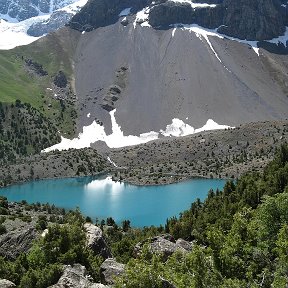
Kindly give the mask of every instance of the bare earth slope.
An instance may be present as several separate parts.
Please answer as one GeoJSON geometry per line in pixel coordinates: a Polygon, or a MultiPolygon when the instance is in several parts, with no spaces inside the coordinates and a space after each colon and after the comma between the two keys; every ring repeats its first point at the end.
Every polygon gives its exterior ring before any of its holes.
{"type": "Polygon", "coordinates": [[[159,131],[171,123],[173,118],[177,118],[196,128],[202,127],[210,118],[218,123],[233,126],[249,122],[284,119],[288,117],[287,76],[287,56],[273,55],[261,49],[259,56],[247,45],[226,39],[210,36],[207,39],[202,35],[182,29],[156,30],[152,28],[135,26],[131,23],[125,27],[119,23],[99,28],[91,32],[81,35],[76,52],[75,79],[76,90],[80,107],[79,127],[90,125],[96,119],[104,124],[106,133],[111,133],[111,125],[110,116],[108,112],[116,108],[116,119],[125,135],[136,135],[151,131],[159,131]]]}

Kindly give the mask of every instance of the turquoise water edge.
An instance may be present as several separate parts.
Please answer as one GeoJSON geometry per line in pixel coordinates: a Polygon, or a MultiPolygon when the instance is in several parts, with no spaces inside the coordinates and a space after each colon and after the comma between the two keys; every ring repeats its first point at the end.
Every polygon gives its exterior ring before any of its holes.
{"type": "Polygon", "coordinates": [[[194,179],[169,185],[149,186],[138,186],[112,181],[111,177],[104,176],[99,178],[91,177],[42,180],[23,183],[25,184],[14,185],[0,189],[0,195],[7,197],[9,201],[18,201],[25,200],[29,203],[37,203],[35,202],[54,204],[55,206],[67,209],[75,209],[77,206],[85,216],[90,216],[94,222],[96,217],[101,220],[111,216],[118,223],[126,219],[130,220],[132,226],[137,227],[165,224],[167,218],[174,216],[178,216],[180,212],[190,208],[191,203],[198,198],[203,201],[207,196],[209,190],[222,189],[227,180],[217,179],[194,179]]]}

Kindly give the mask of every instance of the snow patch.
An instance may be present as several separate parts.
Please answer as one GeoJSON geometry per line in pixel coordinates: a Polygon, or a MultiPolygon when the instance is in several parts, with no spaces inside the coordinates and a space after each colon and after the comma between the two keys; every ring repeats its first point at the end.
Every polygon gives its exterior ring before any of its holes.
{"type": "Polygon", "coordinates": [[[200,3],[194,3],[193,1],[189,0],[169,0],[170,2],[179,3],[186,3],[190,4],[193,9],[200,8],[206,8],[211,7],[209,8],[214,8],[218,5],[216,4],[200,3]]]}
{"type": "Polygon", "coordinates": [[[117,168],[118,167],[115,163],[115,162],[110,159],[110,157],[107,157],[107,159],[113,166],[117,168]]]}
{"type": "Polygon", "coordinates": [[[160,133],[165,136],[174,136],[176,137],[189,135],[195,133],[195,129],[191,126],[187,124],[185,124],[182,120],[175,118],[173,119],[172,120],[172,124],[166,126],[166,130],[160,130],[160,133]]]}
{"type": "Polygon", "coordinates": [[[208,119],[208,120],[204,126],[200,128],[196,129],[195,128],[195,133],[197,133],[205,131],[218,130],[229,129],[229,128],[233,129],[236,127],[232,127],[227,125],[221,125],[212,120],[213,119],[208,119]]]}
{"type": "Polygon", "coordinates": [[[266,41],[272,43],[277,44],[281,43],[285,45],[285,47],[287,47],[288,37],[288,28],[287,26],[284,34],[285,35],[282,35],[276,38],[274,38],[271,40],[266,41]]]}
{"type": "Polygon", "coordinates": [[[140,134],[140,136],[136,136],[132,135],[124,136],[120,126],[117,124],[115,116],[116,109],[109,113],[111,117],[112,127],[112,134],[108,135],[107,136],[104,130],[104,127],[98,124],[94,120],[91,125],[83,127],[83,132],[78,135],[78,137],[71,140],[65,138],[61,136],[61,142],[46,149],[41,152],[47,152],[55,150],[66,150],[72,148],[79,149],[89,147],[93,143],[100,141],[104,141],[108,147],[112,148],[116,148],[141,144],[154,140],[158,139],[160,134],[164,136],[171,136],[178,137],[192,134],[208,130],[223,129],[229,128],[233,128],[226,125],[220,125],[211,119],[209,119],[205,125],[201,128],[195,129],[190,125],[185,123],[181,120],[176,118],[173,119],[171,124],[167,125],[165,130],[160,130],[160,132],[151,131],[149,132],[140,134]]]}
{"type": "Polygon", "coordinates": [[[90,118],[90,113],[88,113],[87,116],[87,118],[90,118]]]}
{"type": "MultiPolygon", "coordinates": [[[[7,50],[12,49],[18,46],[27,45],[37,40],[45,35],[38,37],[28,36],[27,31],[32,24],[42,22],[48,21],[51,15],[49,14],[39,13],[39,16],[33,17],[23,21],[19,22],[16,18],[12,18],[7,15],[0,14],[0,50],[7,50]]],[[[53,11],[63,11],[74,14],[78,11],[86,4],[87,0],[81,0],[77,1],[64,1],[59,5],[53,8],[60,8],[53,11]],[[63,5],[68,5],[64,7],[63,5]]]]}
{"type": "Polygon", "coordinates": [[[122,10],[118,16],[120,17],[127,16],[130,14],[132,7],[128,8],[127,8],[123,10],[122,10]]]}
{"type": "Polygon", "coordinates": [[[41,37],[35,37],[27,35],[27,31],[30,26],[34,23],[41,22],[49,19],[49,15],[45,16],[39,16],[28,19],[21,22],[11,23],[7,22],[3,20],[0,20],[0,50],[7,50],[12,49],[18,46],[25,45],[27,45],[35,41],[41,37]]]}
{"type": "Polygon", "coordinates": [[[137,24],[139,24],[143,27],[151,27],[148,22],[149,15],[150,9],[149,7],[146,7],[141,10],[142,11],[137,12],[135,19],[133,23],[134,30],[135,29],[137,24]]]}

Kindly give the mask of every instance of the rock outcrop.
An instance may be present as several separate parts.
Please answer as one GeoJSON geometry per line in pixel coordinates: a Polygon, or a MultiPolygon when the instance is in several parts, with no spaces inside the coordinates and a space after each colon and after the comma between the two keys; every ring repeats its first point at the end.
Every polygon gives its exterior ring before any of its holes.
{"type": "Polygon", "coordinates": [[[176,243],[176,247],[181,250],[187,252],[192,251],[192,244],[189,242],[180,238],[178,239],[177,239],[176,243]]]}
{"type": "Polygon", "coordinates": [[[285,32],[285,22],[279,1],[273,0],[225,0],[223,3],[224,14],[223,25],[218,30],[224,34],[242,39],[253,40],[260,40],[271,39],[280,35],[285,32]]]}
{"type": "Polygon", "coordinates": [[[68,82],[66,77],[63,71],[59,71],[57,75],[55,76],[53,81],[56,86],[60,88],[65,88],[67,86],[68,82]]]}
{"type": "Polygon", "coordinates": [[[136,245],[134,249],[134,257],[138,257],[141,253],[144,245],[147,244],[150,251],[153,253],[161,254],[164,260],[165,260],[170,256],[177,250],[181,251],[185,253],[191,251],[192,247],[191,243],[182,239],[178,239],[175,244],[175,242],[174,238],[170,235],[169,234],[166,234],[151,238],[137,244],[136,245]]]}
{"type": "Polygon", "coordinates": [[[8,280],[4,279],[0,279],[0,287],[3,288],[12,288],[17,286],[12,282],[8,280]]]}
{"type": "Polygon", "coordinates": [[[119,19],[119,15],[121,11],[127,8],[133,7],[134,12],[141,9],[147,5],[149,1],[147,0],[112,0],[108,1],[104,0],[92,0],[87,3],[83,8],[80,13],[78,13],[71,19],[70,23],[70,27],[77,30],[84,31],[90,31],[96,28],[101,27],[115,23],[119,19]]]}
{"type": "Polygon", "coordinates": [[[100,274],[101,282],[105,284],[113,284],[114,282],[114,278],[120,275],[124,272],[125,266],[126,265],[117,262],[112,258],[108,258],[101,264],[100,269],[100,274]]]}
{"type": "Polygon", "coordinates": [[[43,68],[42,64],[39,63],[31,59],[25,59],[25,61],[27,68],[39,76],[47,76],[48,74],[48,72],[43,68]]]}
{"type": "Polygon", "coordinates": [[[84,266],[83,266],[79,264],[75,264],[72,266],[68,265],[64,267],[64,271],[57,284],[50,286],[50,288],[68,288],[66,287],[73,288],[102,288],[109,287],[99,283],[92,283],[88,278],[87,272],[84,266]]]}
{"type": "Polygon", "coordinates": [[[6,258],[11,260],[15,260],[21,253],[25,253],[26,252],[31,248],[33,240],[37,237],[37,233],[35,228],[33,227],[26,227],[28,228],[23,228],[12,231],[7,233],[0,238],[0,255],[6,258]]]}
{"type": "Polygon", "coordinates": [[[161,28],[169,27],[169,25],[180,23],[185,24],[198,24],[205,27],[210,28],[215,28],[219,27],[222,23],[223,15],[223,11],[222,6],[219,5],[214,7],[208,7],[193,9],[190,3],[183,3],[168,1],[169,2],[162,3],[158,5],[153,6],[149,14],[149,24],[154,27],[161,28]]]}
{"type": "Polygon", "coordinates": [[[103,235],[102,230],[98,227],[90,223],[85,223],[84,227],[86,231],[87,237],[87,246],[94,251],[94,253],[103,257],[104,259],[112,257],[111,251],[107,245],[103,235]]]}

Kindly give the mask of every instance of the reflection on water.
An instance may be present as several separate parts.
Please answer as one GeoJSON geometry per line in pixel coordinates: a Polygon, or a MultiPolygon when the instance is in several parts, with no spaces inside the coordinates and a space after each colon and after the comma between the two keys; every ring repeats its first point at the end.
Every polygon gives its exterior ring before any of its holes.
{"type": "Polygon", "coordinates": [[[94,192],[98,190],[104,190],[107,192],[115,193],[120,192],[125,189],[125,184],[122,182],[116,182],[112,180],[112,177],[108,176],[108,177],[101,179],[93,180],[89,183],[84,186],[84,190],[89,192],[90,191],[94,192]]]}
{"type": "Polygon", "coordinates": [[[55,206],[62,207],[66,209],[74,209],[78,206],[82,213],[93,218],[104,219],[108,217],[113,217],[119,223],[125,219],[129,219],[133,226],[145,226],[165,224],[166,219],[173,216],[178,216],[181,211],[189,208],[192,202],[199,198],[204,201],[209,189],[222,189],[225,183],[225,180],[207,179],[195,179],[188,181],[174,184],[159,186],[136,186],[112,181],[111,177],[102,177],[97,178],[91,177],[73,178],[46,180],[30,182],[20,185],[15,185],[0,189],[0,194],[7,197],[9,201],[20,201],[24,199],[29,203],[33,203],[37,202],[54,204],[55,206]]]}

